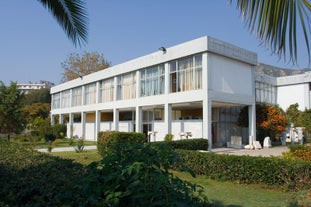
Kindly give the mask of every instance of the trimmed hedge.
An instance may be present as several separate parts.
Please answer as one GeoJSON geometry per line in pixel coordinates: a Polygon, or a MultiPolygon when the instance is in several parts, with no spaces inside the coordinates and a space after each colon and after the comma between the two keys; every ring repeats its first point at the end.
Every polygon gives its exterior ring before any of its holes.
{"type": "Polygon", "coordinates": [[[80,176],[83,176],[83,167],[81,164],[73,163],[73,161],[50,156],[46,154],[37,152],[29,148],[22,147],[16,144],[7,142],[0,139],[0,206],[60,206],[59,203],[58,195],[68,191],[66,186],[71,183],[80,176]]]}
{"type": "Polygon", "coordinates": [[[228,155],[223,155],[193,151],[183,150],[177,150],[185,166],[193,170],[197,174],[206,176],[209,178],[222,181],[230,181],[247,184],[254,183],[272,185],[280,187],[286,190],[298,190],[311,188],[311,163],[309,162],[287,160],[275,157],[269,157],[271,158],[263,157],[240,156],[228,155]]]}
{"type": "Polygon", "coordinates": [[[165,141],[155,142],[151,142],[151,144],[155,145],[163,143],[167,143],[171,145],[174,149],[192,150],[207,150],[208,148],[208,141],[207,139],[199,138],[197,139],[189,139],[170,141],[165,141]]]}
{"type": "Polygon", "coordinates": [[[98,133],[97,146],[98,151],[101,156],[105,156],[105,155],[111,147],[117,144],[127,142],[131,142],[144,143],[146,140],[145,134],[141,133],[131,132],[126,132],[110,131],[106,131],[104,132],[102,131],[98,133]]]}

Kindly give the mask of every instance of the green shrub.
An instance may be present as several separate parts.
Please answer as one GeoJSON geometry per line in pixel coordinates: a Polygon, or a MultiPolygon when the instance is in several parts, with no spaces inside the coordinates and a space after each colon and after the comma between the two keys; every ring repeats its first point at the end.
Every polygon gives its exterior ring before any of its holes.
{"type": "Polygon", "coordinates": [[[166,137],[165,135],[164,141],[169,142],[173,140],[174,135],[172,134],[166,134],[166,137]]]}
{"type": "Polygon", "coordinates": [[[241,183],[257,183],[278,186],[288,190],[297,190],[311,187],[311,162],[287,160],[275,157],[269,157],[271,158],[263,157],[240,156],[228,155],[221,155],[212,153],[183,150],[177,150],[183,160],[183,164],[194,171],[197,174],[204,175],[212,179],[224,181],[231,181],[241,183]]]}
{"type": "Polygon", "coordinates": [[[17,144],[0,140],[0,202],[0,206],[23,206],[27,207],[38,206],[60,206],[60,195],[66,192],[67,188],[66,187],[80,176],[83,176],[83,166],[72,161],[50,156],[44,153],[40,153],[29,148],[24,148],[17,144]]]}
{"type": "MultiPolygon", "coordinates": [[[[168,143],[175,149],[192,150],[207,150],[208,148],[208,140],[206,139],[201,138],[199,139],[186,139],[182,140],[168,141],[164,141],[164,142],[168,143]]],[[[156,145],[163,142],[153,142],[150,144],[155,145],[156,145]]]]}
{"type": "Polygon", "coordinates": [[[126,206],[130,207],[143,206],[207,206],[207,199],[202,193],[203,189],[196,185],[181,180],[168,171],[168,166],[177,160],[177,156],[169,145],[153,146],[135,142],[122,142],[110,146],[110,150],[105,155],[102,161],[93,163],[87,167],[87,171],[83,178],[74,183],[73,188],[65,194],[65,202],[61,205],[70,206],[126,206]]]}
{"type": "Polygon", "coordinates": [[[46,135],[45,133],[45,138],[46,142],[53,142],[56,138],[56,136],[52,133],[47,133],[46,135]]]}
{"type": "Polygon", "coordinates": [[[110,147],[120,143],[127,142],[133,142],[144,143],[146,139],[145,135],[143,133],[129,132],[108,131],[107,131],[103,132],[99,132],[98,134],[97,145],[98,152],[103,156],[106,154],[110,147]]]}
{"type": "Polygon", "coordinates": [[[55,136],[57,138],[64,138],[66,134],[67,130],[67,126],[64,124],[55,124],[54,126],[53,124],[51,131],[52,129],[52,132],[55,136]]]}

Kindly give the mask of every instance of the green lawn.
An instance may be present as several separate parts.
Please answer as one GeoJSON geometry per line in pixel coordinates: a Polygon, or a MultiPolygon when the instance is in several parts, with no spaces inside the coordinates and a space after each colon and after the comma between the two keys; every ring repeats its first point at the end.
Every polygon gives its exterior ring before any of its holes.
{"type": "MultiPolygon", "coordinates": [[[[307,191],[293,192],[285,192],[276,188],[258,185],[246,185],[236,184],[229,182],[219,182],[214,180],[208,179],[203,176],[198,176],[194,179],[189,173],[173,172],[176,176],[182,179],[198,184],[204,187],[204,189],[209,200],[212,204],[212,206],[218,207],[222,206],[229,207],[259,207],[263,206],[268,207],[291,207],[300,206],[297,201],[304,206],[311,206],[311,198],[306,197],[307,191]]],[[[97,161],[101,159],[100,155],[97,152],[97,150],[91,150],[78,153],[74,152],[52,152],[51,155],[65,158],[74,160],[76,162],[86,165],[94,161],[97,161]]]]}
{"type": "MultiPolygon", "coordinates": [[[[13,142],[17,143],[26,147],[29,147],[33,149],[48,148],[48,147],[50,144],[51,143],[47,143],[43,138],[40,140],[39,141],[34,139],[33,140],[29,139],[13,139],[15,138],[11,139],[11,142],[13,142]]],[[[55,147],[66,147],[75,146],[77,142],[77,139],[74,140],[72,145],[70,145],[70,141],[68,138],[65,138],[61,139],[56,139],[55,145],[52,146],[55,147]]],[[[97,142],[95,141],[88,141],[84,140],[84,145],[86,146],[97,145],[97,142]]]]}

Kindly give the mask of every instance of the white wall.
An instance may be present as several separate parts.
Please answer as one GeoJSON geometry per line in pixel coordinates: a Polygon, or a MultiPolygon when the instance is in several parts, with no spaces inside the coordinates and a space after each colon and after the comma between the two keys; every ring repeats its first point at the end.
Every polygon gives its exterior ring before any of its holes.
{"type": "Polygon", "coordinates": [[[211,54],[209,54],[209,66],[208,70],[212,70],[209,73],[210,77],[208,80],[212,82],[209,84],[212,90],[225,93],[246,95],[253,96],[253,87],[252,70],[251,65],[247,64],[234,60],[222,56],[211,54]]]}
{"type": "Polygon", "coordinates": [[[284,110],[285,110],[292,104],[298,103],[299,105],[299,110],[303,110],[302,111],[306,108],[305,107],[309,108],[310,107],[306,104],[309,102],[308,98],[308,91],[306,91],[306,89],[308,85],[306,84],[295,84],[297,85],[280,86],[278,87],[277,92],[277,102],[280,107],[284,110]]]}
{"type": "Polygon", "coordinates": [[[173,140],[176,140],[185,139],[185,137],[182,137],[178,134],[181,132],[190,132],[192,133],[192,137],[189,138],[203,138],[203,133],[202,135],[203,129],[202,130],[203,122],[202,120],[175,120],[173,121],[172,122],[172,133],[174,136],[173,140]]]}

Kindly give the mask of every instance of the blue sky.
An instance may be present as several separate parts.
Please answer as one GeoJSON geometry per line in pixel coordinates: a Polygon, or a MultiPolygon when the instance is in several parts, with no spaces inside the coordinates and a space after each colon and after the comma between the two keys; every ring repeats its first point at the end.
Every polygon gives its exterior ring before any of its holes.
{"type": "MultiPolygon", "coordinates": [[[[272,55],[267,49],[260,45],[255,35],[250,33],[243,23],[239,14],[234,5],[230,5],[227,0],[198,0],[194,1],[178,0],[96,0],[86,1],[89,18],[89,27],[88,44],[80,47],[75,47],[48,11],[36,0],[23,1],[19,0],[11,0],[9,1],[0,1],[0,80],[7,84],[12,80],[20,83],[37,82],[45,80],[59,84],[63,71],[61,65],[71,53],[96,52],[104,55],[106,59],[114,65],[157,51],[160,46],[168,47],[207,35],[230,43],[257,53],[259,62],[294,69],[298,68],[272,55]]],[[[300,68],[308,67],[307,62],[307,54],[303,49],[300,53],[300,68]]]]}

